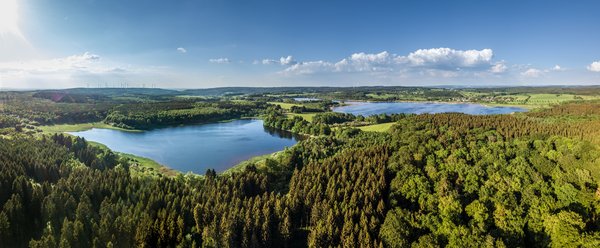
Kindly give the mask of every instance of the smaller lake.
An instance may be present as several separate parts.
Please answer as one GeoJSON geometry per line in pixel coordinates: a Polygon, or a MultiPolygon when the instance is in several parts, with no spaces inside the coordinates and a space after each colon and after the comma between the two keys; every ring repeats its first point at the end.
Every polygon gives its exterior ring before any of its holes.
{"type": "Polygon", "coordinates": [[[110,129],[94,129],[78,132],[70,132],[70,134],[82,137],[88,140],[101,143],[115,151],[127,153],[152,159],[171,168],[184,172],[190,171],[200,174],[204,174],[206,170],[211,168],[221,172],[239,163],[252,157],[271,153],[282,150],[297,143],[298,139],[289,133],[263,128],[263,120],[249,119],[228,122],[172,127],[156,129],[143,132],[128,132],[110,129]]]}
{"type": "Polygon", "coordinates": [[[319,100],[322,100],[317,98],[301,97],[292,98],[296,101],[301,102],[321,101],[319,100]]]}
{"type": "Polygon", "coordinates": [[[465,103],[449,103],[427,102],[345,102],[349,105],[334,108],[332,111],[344,113],[350,113],[356,115],[361,115],[366,116],[378,114],[411,113],[419,114],[426,113],[435,113],[456,112],[475,115],[508,114],[515,112],[523,112],[527,111],[526,109],[517,107],[495,106],[487,106],[479,104],[465,103]]]}

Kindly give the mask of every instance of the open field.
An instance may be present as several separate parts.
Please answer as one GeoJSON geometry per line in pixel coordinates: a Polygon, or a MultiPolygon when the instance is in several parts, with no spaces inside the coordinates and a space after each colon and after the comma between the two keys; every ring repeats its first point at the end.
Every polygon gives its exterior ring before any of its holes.
{"type": "Polygon", "coordinates": [[[398,96],[397,94],[390,94],[388,93],[384,94],[380,94],[370,93],[365,95],[371,98],[378,99],[383,99],[383,100],[392,98],[398,96]]]}
{"type": "Polygon", "coordinates": [[[276,158],[279,152],[274,152],[276,153],[267,154],[253,157],[247,160],[243,161],[236,165],[222,172],[222,174],[226,175],[229,174],[236,172],[243,172],[246,167],[252,165],[256,165],[257,169],[261,169],[266,167],[265,161],[269,158],[276,158]]]}
{"type": "Polygon", "coordinates": [[[94,122],[92,123],[69,124],[65,124],[46,126],[40,126],[39,128],[44,132],[52,133],[71,132],[83,131],[95,128],[113,129],[118,130],[132,132],[142,132],[139,130],[135,130],[125,129],[113,126],[105,123],[99,122],[94,122]]]}
{"type": "Polygon", "coordinates": [[[529,104],[534,104],[538,105],[542,104],[556,104],[568,101],[572,101],[577,100],[576,95],[566,94],[531,94],[529,99],[526,102],[529,104]]]}
{"type": "Polygon", "coordinates": [[[287,103],[277,102],[268,102],[269,104],[278,105],[282,108],[286,110],[290,110],[292,106],[297,106],[299,107],[303,105],[299,104],[287,103]]]}
{"type": "Polygon", "coordinates": [[[139,173],[143,175],[150,174],[161,174],[169,177],[173,177],[182,173],[178,171],[161,164],[151,159],[146,158],[137,156],[132,154],[116,152],[121,156],[127,158],[138,165],[142,171],[139,173]]]}
{"type": "Polygon", "coordinates": [[[511,94],[510,99],[507,103],[519,105],[520,104],[527,104],[531,96],[527,95],[512,95],[511,94]]]}
{"type": "Polygon", "coordinates": [[[358,128],[362,130],[362,131],[379,132],[385,132],[389,130],[395,123],[393,122],[390,123],[374,124],[372,125],[362,126],[358,128]]]}
{"type": "Polygon", "coordinates": [[[313,118],[316,114],[317,113],[300,113],[302,114],[294,113],[287,113],[288,117],[299,116],[310,122],[312,122],[313,118]]]}
{"type": "Polygon", "coordinates": [[[487,93],[464,91],[460,93],[465,97],[474,98],[476,102],[481,102],[485,103],[498,104],[519,105],[523,106],[527,105],[538,106],[548,106],[572,101],[593,100],[600,100],[600,95],[589,95],[567,94],[530,93],[504,94],[487,93]]]}

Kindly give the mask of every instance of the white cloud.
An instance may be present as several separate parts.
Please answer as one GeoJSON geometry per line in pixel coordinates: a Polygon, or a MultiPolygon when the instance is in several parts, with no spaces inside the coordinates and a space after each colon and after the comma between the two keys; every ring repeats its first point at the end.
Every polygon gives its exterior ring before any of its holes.
{"type": "Polygon", "coordinates": [[[134,81],[148,83],[157,82],[165,73],[164,68],[154,67],[139,67],[127,64],[121,64],[103,60],[99,55],[88,52],[84,53],[60,58],[27,60],[19,61],[0,62],[0,87],[41,88],[83,87],[88,83],[97,84],[113,84],[119,82],[130,82],[134,81]]]}
{"type": "Polygon", "coordinates": [[[393,59],[394,55],[392,55],[386,51],[384,51],[376,54],[358,53],[351,54],[353,55],[340,61],[335,64],[335,71],[348,71],[350,72],[355,71],[359,72],[370,71],[384,71],[391,70],[391,66],[395,63],[393,59]]]}
{"type": "Polygon", "coordinates": [[[226,58],[217,58],[215,59],[209,59],[209,62],[212,63],[223,64],[227,64],[231,62],[230,59],[226,58]]]}
{"type": "Polygon", "coordinates": [[[182,47],[178,47],[176,50],[181,53],[187,53],[187,50],[186,49],[182,47]]]}
{"type": "Polygon", "coordinates": [[[74,55],[62,58],[43,60],[18,61],[6,62],[0,63],[0,70],[7,71],[32,71],[49,72],[67,70],[79,70],[98,71],[102,71],[103,68],[93,65],[100,60],[100,56],[88,52],[78,55],[74,55]]]}
{"type": "Polygon", "coordinates": [[[553,66],[551,70],[554,71],[564,71],[564,68],[563,68],[559,65],[558,64],[554,66],[554,68],[553,66]]]}
{"type": "Polygon", "coordinates": [[[298,62],[287,68],[283,71],[287,73],[307,74],[325,72],[368,72],[391,71],[396,63],[394,60],[395,55],[392,55],[386,51],[374,54],[370,54],[362,52],[360,53],[355,53],[348,57],[334,63],[320,60],[318,61],[298,62]]]}
{"type": "Polygon", "coordinates": [[[321,61],[322,60],[318,61],[311,61],[298,63],[293,65],[289,67],[284,70],[284,73],[289,74],[310,74],[322,72],[329,72],[335,70],[335,65],[329,62],[321,61]]]}
{"type": "Polygon", "coordinates": [[[600,61],[596,61],[587,66],[587,70],[594,72],[600,72],[600,61]]]}
{"type": "Polygon", "coordinates": [[[261,63],[264,65],[268,65],[275,64],[279,63],[279,61],[272,59],[263,59],[261,63]]]}
{"type": "Polygon", "coordinates": [[[543,72],[539,70],[534,68],[531,68],[521,73],[521,75],[527,77],[531,77],[536,78],[542,75],[543,73],[543,72]]]}
{"type": "Polygon", "coordinates": [[[491,67],[489,71],[493,73],[504,73],[508,68],[505,63],[506,62],[501,61],[501,62],[496,63],[491,67]]]}
{"type": "Polygon", "coordinates": [[[409,54],[406,58],[412,65],[419,66],[423,66],[435,68],[448,68],[469,67],[473,67],[489,65],[493,56],[493,52],[491,49],[475,50],[468,50],[464,51],[447,48],[434,48],[432,49],[420,49],[409,54]]]}
{"type": "Polygon", "coordinates": [[[386,51],[385,51],[375,54],[369,54],[361,52],[362,53],[355,53],[350,56],[350,60],[356,63],[369,63],[382,64],[386,64],[391,62],[390,58],[393,56],[386,51]]]}
{"type": "MultiPolygon", "coordinates": [[[[287,66],[289,66],[297,64],[297,61],[294,60],[293,56],[289,55],[285,57],[281,57],[279,60],[273,59],[264,59],[259,63],[262,63],[264,65],[272,65],[277,64],[287,66]]],[[[258,64],[259,62],[255,60],[253,64],[258,64]]]]}
{"type": "Polygon", "coordinates": [[[281,65],[292,65],[297,63],[293,58],[291,55],[286,56],[288,57],[281,57],[279,61],[281,65]]]}
{"type": "MultiPolygon", "coordinates": [[[[292,66],[285,69],[285,73],[296,73],[305,74],[321,72],[387,72],[405,70],[412,68],[416,70],[420,68],[427,70],[458,71],[465,69],[472,70],[487,70],[492,64],[491,72],[500,73],[507,69],[506,65],[502,61],[492,65],[493,50],[489,49],[464,51],[447,48],[435,48],[433,49],[421,49],[411,53],[406,56],[401,56],[384,51],[379,53],[355,53],[337,62],[319,61],[298,62],[292,66]]],[[[263,64],[269,64],[274,62],[271,60],[263,60],[263,64]]]]}

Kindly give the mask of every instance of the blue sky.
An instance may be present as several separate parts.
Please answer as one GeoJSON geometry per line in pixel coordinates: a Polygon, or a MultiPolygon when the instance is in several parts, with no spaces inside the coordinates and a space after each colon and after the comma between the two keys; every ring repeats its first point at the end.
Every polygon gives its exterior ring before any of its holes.
{"type": "Polygon", "coordinates": [[[170,88],[199,88],[225,86],[294,86],[416,85],[421,86],[453,84],[475,86],[571,84],[600,84],[600,1],[280,1],[117,0],[0,0],[0,88],[56,88],[107,85],[151,86],[170,88]]]}

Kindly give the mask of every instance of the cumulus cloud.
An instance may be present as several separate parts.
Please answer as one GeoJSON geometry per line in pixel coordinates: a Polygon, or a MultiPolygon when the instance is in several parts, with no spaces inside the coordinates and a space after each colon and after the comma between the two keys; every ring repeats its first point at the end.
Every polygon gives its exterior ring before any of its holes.
{"type": "Polygon", "coordinates": [[[334,64],[335,71],[346,71],[350,72],[355,71],[359,72],[370,71],[384,71],[391,70],[391,66],[395,63],[393,59],[395,57],[386,51],[384,51],[376,54],[358,53],[353,54],[349,57],[344,59],[334,64]]]}
{"type": "Polygon", "coordinates": [[[186,49],[182,47],[178,47],[176,50],[181,53],[187,53],[187,50],[186,49]]]}
{"type": "Polygon", "coordinates": [[[389,52],[385,51],[375,54],[368,54],[363,52],[359,53],[355,53],[350,56],[349,60],[355,63],[368,64],[366,63],[372,64],[370,63],[377,64],[387,64],[391,62],[391,58],[392,56],[389,52]]]}
{"type": "Polygon", "coordinates": [[[596,61],[587,66],[587,70],[594,72],[600,72],[600,61],[596,61]]]}
{"type": "Polygon", "coordinates": [[[284,73],[303,74],[310,74],[322,72],[330,72],[335,70],[335,65],[329,62],[328,62],[320,60],[318,61],[311,61],[298,63],[293,65],[289,67],[284,70],[284,73]]]}
{"type": "MultiPolygon", "coordinates": [[[[281,57],[280,59],[263,59],[260,63],[264,65],[272,65],[276,64],[278,65],[289,66],[294,65],[298,62],[290,55],[289,55],[285,57],[281,57]]],[[[258,64],[258,61],[254,61],[254,64],[258,64]]]]}
{"type": "Polygon", "coordinates": [[[447,48],[435,48],[431,49],[420,49],[409,54],[406,58],[412,65],[419,66],[423,66],[443,68],[475,67],[480,66],[489,65],[493,56],[493,52],[491,49],[475,50],[468,50],[464,51],[447,48]]]}
{"type": "Polygon", "coordinates": [[[296,62],[291,55],[286,56],[288,57],[281,57],[279,61],[281,65],[291,65],[296,64],[296,62]]]}
{"type": "Polygon", "coordinates": [[[543,72],[539,70],[534,68],[531,68],[521,73],[522,76],[535,78],[540,76],[544,73],[543,72]]]}
{"type": "Polygon", "coordinates": [[[271,59],[263,59],[261,63],[264,65],[266,65],[277,64],[278,62],[277,60],[271,59]]]}
{"type": "Polygon", "coordinates": [[[554,71],[562,71],[564,70],[561,66],[557,64],[556,66],[555,64],[554,68],[553,66],[551,70],[554,71]]]}
{"type": "Polygon", "coordinates": [[[493,73],[504,73],[508,68],[505,63],[505,62],[502,61],[502,62],[495,63],[490,69],[489,71],[493,73]]]}
{"type": "Polygon", "coordinates": [[[395,56],[384,50],[383,52],[372,54],[362,52],[360,53],[355,53],[348,57],[334,63],[320,60],[318,61],[298,62],[291,66],[285,69],[285,73],[290,73],[307,74],[323,72],[369,72],[388,71],[392,71],[395,64],[394,58],[395,56]]]}
{"type": "MultiPolygon", "coordinates": [[[[468,50],[464,51],[447,48],[434,48],[432,49],[421,49],[404,56],[393,54],[386,51],[378,53],[366,53],[362,52],[353,54],[348,57],[336,62],[318,61],[298,62],[291,66],[285,69],[285,73],[298,73],[303,74],[323,72],[386,72],[420,68],[427,71],[434,70],[453,71],[482,69],[483,71],[488,70],[495,73],[504,72],[507,68],[504,62],[492,63],[493,52],[491,49],[475,50],[468,50]]],[[[274,63],[271,61],[263,61],[264,64],[274,63]]]]}
{"type": "Polygon", "coordinates": [[[209,62],[212,63],[223,64],[227,64],[231,62],[230,59],[226,58],[217,58],[215,59],[209,59],[209,62]]]}

